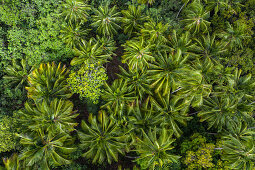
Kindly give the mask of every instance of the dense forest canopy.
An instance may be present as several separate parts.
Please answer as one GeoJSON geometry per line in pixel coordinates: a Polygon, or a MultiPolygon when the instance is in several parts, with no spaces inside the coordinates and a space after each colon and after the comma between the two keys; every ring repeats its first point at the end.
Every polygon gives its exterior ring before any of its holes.
{"type": "Polygon", "coordinates": [[[6,170],[33,169],[79,170],[100,169],[122,170],[153,169],[161,170],[204,169],[238,169],[251,170],[255,169],[255,53],[255,0],[84,0],[0,0],[0,158],[1,156],[0,169],[6,170]]]}

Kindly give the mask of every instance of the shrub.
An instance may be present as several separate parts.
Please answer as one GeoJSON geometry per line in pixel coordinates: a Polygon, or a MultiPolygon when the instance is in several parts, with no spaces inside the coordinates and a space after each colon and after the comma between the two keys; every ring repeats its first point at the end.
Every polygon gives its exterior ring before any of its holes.
{"type": "Polygon", "coordinates": [[[67,80],[68,83],[72,92],[75,93],[79,94],[81,98],[87,98],[94,102],[92,103],[97,103],[100,96],[102,92],[101,88],[100,88],[108,78],[104,68],[100,64],[100,62],[92,64],[93,63],[86,62],[84,66],[82,67],[77,71],[72,72],[67,80]]]}
{"type": "Polygon", "coordinates": [[[15,126],[15,119],[11,118],[13,117],[5,116],[0,116],[0,153],[3,152],[9,151],[15,148],[16,144],[14,130],[15,132],[14,124],[15,126]]]}

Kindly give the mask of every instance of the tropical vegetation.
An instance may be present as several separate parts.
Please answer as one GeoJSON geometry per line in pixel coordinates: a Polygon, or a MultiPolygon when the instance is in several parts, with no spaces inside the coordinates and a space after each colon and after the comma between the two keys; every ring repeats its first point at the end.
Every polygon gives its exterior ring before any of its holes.
{"type": "Polygon", "coordinates": [[[98,169],[125,170],[149,169],[156,170],[210,169],[215,170],[235,169],[254,170],[255,166],[255,40],[255,0],[247,0],[102,0],[0,0],[0,161],[0,169],[9,170],[29,169],[86,170],[98,169]]]}

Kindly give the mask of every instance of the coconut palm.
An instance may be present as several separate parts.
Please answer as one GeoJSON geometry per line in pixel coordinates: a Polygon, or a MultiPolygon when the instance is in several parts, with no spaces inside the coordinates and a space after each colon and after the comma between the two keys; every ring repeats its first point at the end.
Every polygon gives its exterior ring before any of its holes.
{"type": "Polygon", "coordinates": [[[63,27],[61,31],[60,31],[61,33],[60,38],[66,43],[67,47],[71,48],[72,49],[78,46],[83,38],[83,37],[87,35],[89,30],[83,30],[80,25],[66,24],[67,25],[63,25],[63,27]]]}
{"type": "Polygon", "coordinates": [[[57,66],[54,62],[51,64],[49,63],[40,65],[39,68],[33,70],[32,74],[28,76],[28,78],[29,86],[27,87],[26,88],[28,92],[28,97],[33,99],[36,102],[41,102],[45,99],[48,102],[52,101],[55,98],[61,98],[65,99],[69,98],[73,95],[72,94],[69,90],[66,79],[69,71],[66,69],[65,65],[62,67],[60,62],[57,66]]]}
{"type": "Polygon", "coordinates": [[[121,79],[127,80],[127,86],[129,86],[132,92],[133,91],[134,91],[134,95],[138,97],[141,101],[147,93],[148,94],[152,95],[150,88],[150,86],[149,81],[148,81],[146,72],[139,71],[137,72],[126,71],[124,68],[120,67],[121,73],[119,76],[121,79]]]}
{"type": "Polygon", "coordinates": [[[74,49],[75,55],[79,57],[74,57],[71,62],[71,65],[83,65],[88,61],[94,63],[92,62],[97,62],[104,63],[108,61],[111,57],[111,55],[105,52],[102,45],[99,41],[97,41],[93,38],[92,38],[88,41],[82,40],[80,45],[79,46],[79,47],[74,49]]]}
{"type": "Polygon", "coordinates": [[[189,30],[190,31],[194,34],[201,32],[208,32],[208,28],[210,24],[210,22],[206,20],[209,18],[210,14],[210,12],[205,10],[203,4],[199,1],[201,0],[195,0],[189,5],[188,6],[188,10],[186,11],[185,20],[184,18],[183,22],[185,25],[185,29],[189,30]]]}
{"type": "Polygon", "coordinates": [[[222,159],[227,161],[228,163],[229,168],[233,169],[237,169],[250,170],[255,168],[254,164],[255,160],[255,140],[254,136],[246,140],[242,140],[230,135],[223,137],[223,150],[222,159]]]}
{"type": "Polygon", "coordinates": [[[137,32],[143,27],[143,23],[149,18],[143,15],[142,14],[142,10],[141,6],[136,7],[133,5],[129,5],[128,10],[123,10],[121,11],[123,15],[122,21],[124,30],[124,33],[126,33],[130,36],[129,37],[133,34],[131,33],[137,32]]]}
{"type": "Polygon", "coordinates": [[[84,1],[78,0],[66,0],[66,1],[63,5],[63,10],[61,15],[65,17],[65,20],[69,20],[67,21],[71,24],[73,22],[77,23],[80,22],[85,22],[87,19],[88,15],[87,11],[91,10],[91,9],[90,5],[86,4],[84,1]]]}
{"type": "Polygon", "coordinates": [[[12,84],[16,86],[15,89],[16,90],[20,87],[24,88],[25,85],[27,85],[27,79],[30,74],[32,70],[33,69],[29,66],[28,65],[25,59],[22,59],[19,63],[17,60],[13,60],[12,62],[12,66],[8,65],[4,71],[7,74],[2,78],[9,80],[10,82],[10,84],[12,84]]]}
{"type": "Polygon", "coordinates": [[[105,111],[101,110],[103,111],[99,111],[98,116],[94,116],[90,115],[88,124],[84,121],[82,121],[81,126],[82,130],[78,131],[78,135],[81,142],[80,146],[81,148],[86,150],[84,154],[82,156],[92,160],[92,163],[97,163],[102,164],[106,159],[108,163],[111,164],[113,160],[117,162],[118,160],[118,154],[124,154],[124,150],[126,146],[128,137],[128,135],[124,134],[121,129],[116,122],[107,116],[105,111]]]}
{"type": "Polygon", "coordinates": [[[158,23],[152,20],[149,22],[145,23],[143,28],[141,29],[141,33],[144,38],[145,36],[145,39],[150,41],[152,43],[159,44],[163,44],[167,42],[166,34],[165,36],[167,29],[168,31],[169,25],[167,24],[163,24],[162,22],[158,22],[158,23]]]}
{"type": "Polygon", "coordinates": [[[155,56],[156,61],[152,64],[150,64],[150,66],[148,70],[149,77],[148,78],[150,82],[151,80],[151,87],[154,88],[156,93],[162,92],[163,96],[171,92],[169,91],[175,91],[180,85],[179,81],[182,77],[183,73],[186,73],[190,71],[188,67],[189,67],[187,63],[188,55],[183,55],[179,49],[177,52],[173,54],[164,52],[159,54],[155,56]]]}
{"type": "Polygon", "coordinates": [[[73,110],[73,104],[71,101],[67,101],[59,99],[56,98],[48,104],[45,100],[40,103],[38,103],[34,106],[26,101],[25,105],[25,109],[20,110],[18,113],[21,124],[27,128],[34,131],[38,129],[42,129],[48,131],[46,132],[53,131],[60,132],[64,132],[68,133],[76,129],[73,128],[79,124],[75,123],[74,119],[78,116],[73,110]]]}
{"type": "Polygon", "coordinates": [[[148,133],[145,133],[143,129],[140,130],[144,133],[142,138],[136,137],[137,142],[135,144],[136,149],[135,151],[139,154],[139,158],[136,159],[136,161],[143,162],[144,167],[141,168],[145,169],[150,169],[154,170],[157,167],[161,167],[166,164],[170,163],[177,162],[180,157],[181,156],[174,155],[169,152],[170,151],[175,147],[171,146],[171,145],[175,140],[176,139],[172,139],[172,131],[164,128],[158,132],[155,127],[154,129],[150,129],[148,133]]]}
{"type": "Polygon", "coordinates": [[[125,51],[124,55],[122,57],[122,62],[127,63],[129,67],[129,70],[135,72],[139,70],[143,70],[148,67],[149,63],[149,62],[154,61],[154,57],[153,57],[151,52],[150,51],[151,45],[146,43],[145,40],[141,37],[140,36],[139,40],[131,40],[127,41],[124,45],[125,51]]]}
{"type": "Polygon", "coordinates": [[[170,93],[169,93],[164,96],[163,96],[160,94],[154,95],[152,99],[151,97],[151,103],[155,112],[155,114],[157,114],[161,115],[164,119],[164,120],[161,124],[173,130],[173,132],[176,137],[180,137],[182,132],[182,131],[179,126],[179,124],[186,125],[186,122],[192,119],[190,118],[192,117],[188,117],[187,114],[189,103],[179,97],[175,96],[170,93]]]}
{"type": "Polygon", "coordinates": [[[76,150],[76,149],[72,147],[68,147],[67,143],[70,143],[71,139],[66,133],[58,133],[56,134],[51,132],[45,133],[43,130],[39,129],[35,132],[33,132],[27,135],[23,134],[17,134],[20,138],[20,144],[23,145],[23,149],[20,154],[19,157],[22,162],[23,160],[26,166],[26,167],[30,167],[34,169],[39,169],[39,168],[47,170],[50,170],[50,167],[55,166],[59,166],[67,164],[69,164],[72,162],[68,159],[68,155],[76,150]]]}
{"type": "Polygon", "coordinates": [[[115,6],[111,8],[110,9],[108,5],[102,6],[102,5],[97,8],[99,9],[95,9],[95,15],[92,16],[93,23],[90,25],[96,28],[98,33],[105,36],[112,36],[115,34],[117,34],[117,30],[121,28],[117,23],[121,21],[121,17],[119,17],[120,13],[121,12],[116,12],[116,6],[115,6]]]}
{"type": "Polygon", "coordinates": [[[127,108],[125,108],[128,103],[135,102],[133,101],[137,98],[135,97],[134,96],[134,92],[132,92],[130,87],[128,86],[127,85],[127,81],[122,79],[116,79],[112,84],[110,87],[106,82],[105,85],[105,89],[103,92],[102,97],[106,102],[107,103],[100,107],[103,108],[108,108],[108,110],[110,110],[114,112],[114,114],[118,114],[121,117],[123,113],[123,111],[127,108]]]}

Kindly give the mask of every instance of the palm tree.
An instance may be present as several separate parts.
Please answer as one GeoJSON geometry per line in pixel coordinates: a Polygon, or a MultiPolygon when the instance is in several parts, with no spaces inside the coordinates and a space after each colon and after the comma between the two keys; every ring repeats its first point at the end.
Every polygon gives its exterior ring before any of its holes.
{"type": "Polygon", "coordinates": [[[42,129],[47,131],[47,132],[51,131],[52,132],[54,131],[63,133],[64,132],[68,133],[75,130],[74,127],[78,125],[78,123],[75,123],[74,119],[78,116],[73,110],[73,104],[71,101],[67,101],[55,98],[51,103],[47,103],[45,100],[40,103],[38,103],[34,106],[27,102],[25,104],[25,109],[20,110],[18,113],[21,124],[27,128],[34,131],[38,129],[42,129]]]}
{"type": "Polygon", "coordinates": [[[214,14],[217,15],[219,11],[221,11],[227,9],[229,7],[228,0],[209,0],[207,1],[207,5],[206,10],[207,8],[209,12],[210,11],[214,10],[214,14]]]}
{"type": "Polygon", "coordinates": [[[97,32],[102,35],[107,36],[112,36],[115,34],[117,34],[117,30],[121,28],[117,23],[121,21],[121,17],[119,17],[120,13],[121,12],[116,12],[116,6],[115,6],[111,8],[110,9],[108,5],[102,6],[102,5],[97,9],[95,9],[95,15],[92,16],[93,23],[90,25],[97,28],[97,32]]]}
{"type": "Polygon", "coordinates": [[[227,44],[226,46],[230,48],[232,50],[237,50],[239,48],[243,48],[243,41],[249,39],[247,38],[251,38],[250,37],[247,33],[245,25],[239,22],[236,22],[236,25],[234,26],[227,22],[227,30],[219,34],[219,35],[227,44]]]}
{"type": "Polygon", "coordinates": [[[254,97],[254,91],[250,89],[254,89],[255,85],[254,81],[252,78],[252,74],[248,74],[243,76],[241,75],[242,71],[243,70],[237,69],[235,70],[234,70],[233,74],[227,74],[227,80],[228,86],[222,88],[225,89],[227,91],[236,95],[243,95],[247,100],[252,101],[253,101],[254,97]]]}
{"type": "Polygon", "coordinates": [[[169,36],[168,40],[169,46],[171,50],[171,51],[176,52],[180,49],[183,54],[189,54],[193,55],[193,53],[191,52],[195,45],[192,41],[191,39],[190,32],[186,31],[187,32],[183,33],[180,35],[177,34],[176,30],[173,30],[172,34],[169,36]]]}
{"type": "Polygon", "coordinates": [[[151,45],[146,43],[144,39],[141,36],[140,38],[137,42],[137,40],[130,40],[125,43],[127,44],[124,44],[125,50],[125,52],[123,56],[121,57],[123,58],[122,62],[127,63],[129,67],[129,71],[130,70],[135,72],[139,70],[143,70],[148,67],[149,63],[149,62],[154,61],[154,57],[152,55],[150,51],[151,45]]]}
{"type": "Polygon", "coordinates": [[[165,35],[167,30],[168,30],[169,26],[170,25],[166,24],[165,25],[161,22],[158,23],[152,20],[151,21],[144,24],[144,28],[141,29],[142,36],[146,38],[145,39],[150,41],[152,43],[159,44],[163,44],[167,42],[167,39],[165,35]]]}
{"type": "Polygon", "coordinates": [[[178,95],[179,95],[188,101],[192,104],[192,107],[198,107],[202,105],[203,103],[203,99],[204,97],[208,97],[210,94],[212,89],[212,85],[206,82],[206,81],[200,71],[191,71],[181,82],[181,89],[182,90],[178,91],[178,95]]]}
{"type": "Polygon", "coordinates": [[[28,97],[33,99],[36,102],[42,102],[44,98],[47,102],[49,102],[55,98],[61,98],[65,99],[69,98],[73,95],[72,94],[69,90],[66,79],[69,71],[66,69],[65,64],[62,68],[60,62],[57,66],[54,62],[51,64],[49,63],[40,65],[39,68],[33,70],[32,74],[28,76],[28,78],[29,86],[27,87],[26,88],[28,92],[28,97]]]}
{"type": "Polygon", "coordinates": [[[103,92],[102,97],[106,102],[107,103],[100,107],[103,108],[107,108],[112,111],[116,114],[118,113],[121,118],[123,111],[127,108],[125,108],[128,103],[135,102],[133,101],[137,98],[133,96],[134,92],[131,91],[130,87],[127,86],[127,81],[126,81],[122,79],[116,79],[110,87],[106,82],[105,85],[105,89],[103,92]]]}
{"type": "MultiPolygon", "coordinates": [[[[214,65],[212,61],[209,57],[204,57],[206,58],[200,58],[202,59],[197,58],[193,61],[191,63],[191,67],[192,65],[193,69],[200,72],[202,76],[203,81],[209,83],[207,84],[212,84],[220,79],[219,76],[218,72],[223,66],[221,64],[217,65],[214,65]]],[[[225,77],[225,74],[224,75],[225,77]]]]}
{"type": "Polygon", "coordinates": [[[216,95],[204,99],[204,103],[201,108],[200,113],[199,111],[198,116],[201,118],[200,121],[207,121],[209,126],[208,128],[214,127],[218,127],[217,128],[219,132],[224,128],[229,126],[233,126],[234,121],[241,120],[243,120],[248,121],[253,119],[252,114],[254,106],[247,102],[243,96],[244,95],[234,95],[225,93],[225,94],[216,95]]]}
{"type": "Polygon", "coordinates": [[[105,52],[102,45],[101,45],[99,41],[97,41],[93,38],[92,38],[88,41],[82,40],[81,45],[80,43],[79,47],[74,49],[75,55],[77,56],[79,56],[72,59],[71,64],[72,66],[77,65],[83,65],[88,61],[93,63],[94,62],[99,62],[103,64],[104,63],[108,61],[111,57],[111,55],[106,53],[105,52]]]}
{"type": "Polygon", "coordinates": [[[120,67],[121,73],[122,74],[118,74],[120,78],[127,81],[127,86],[129,86],[132,92],[133,91],[134,91],[134,95],[140,99],[141,101],[144,98],[145,94],[149,94],[152,95],[150,88],[150,86],[149,81],[148,81],[146,72],[142,71],[133,72],[129,71],[126,71],[124,68],[120,67]]]}
{"type": "Polygon", "coordinates": [[[170,93],[166,94],[168,95],[163,96],[160,94],[154,95],[153,99],[152,97],[151,99],[151,103],[155,112],[155,114],[157,114],[161,115],[164,119],[164,120],[161,124],[173,130],[173,132],[176,137],[180,137],[182,132],[182,131],[179,126],[179,124],[186,125],[186,122],[192,119],[191,118],[187,116],[187,112],[189,105],[185,100],[180,98],[180,97],[175,96],[170,93]]]}
{"type": "Polygon", "coordinates": [[[208,32],[208,28],[210,24],[210,22],[206,20],[210,17],[209,16],[210,12],[205,10],[203,4],[199,1],[201,0],[196,0],[189,5],[188,4],[188,9],[186,12],[186,19],[183,20],[184,25],[185,23],[185,28],[191,32],[192,32],[195,34],[200,32],[208,32]]]}
{"type": "MultiPolygon", "coordinates": [[[[7,170],[19,170],[21,168],[20,165],[18,157],[18,155],[19,154],[15,153],[9,158],[3,158],[3,162],[5,166],[5,169],[3,169],[4,170],[6,169],[7,170]]],[[[1,168],[0,166],[0,169],[2,170],[1,168]]]]}
{"type": "Polygon", "coordinates": [[[66,0],[66,3],[63,4],[63,11],[61,15],[65,17],[65,20],[68,20],[70,24],[73,22],[77,23],[82,22],[88,21],[87,20],[88,15],[87,11],[91,10],[91,9],[90,5],[86,4],[84,1],[78,0],[66,0]]]}
{"type": "Polygon", "coordinates": [[[79,25],[67,24],[68,25],[63,25],[63,27],[61,31],[60,31],[61,33],[60,38],[66,43],[67,47],[71,48],[72,49],[77,47],[80,43],[83,38],[83,37],[87,35],[89,30],[82,30],[81,26],[79,25]]]}
{"type": "Polygon", "coordinates": [[[20,144],[22,144],[24,148],[19,156],[20,160],[25,162],[26,167],[30,167],[34,169],[39,169],[39,168],[47,170],[50,170],[51,165],[52,166],[59,166],[72,163],[71,162],[68,158],[67,158],[69,154],[76,150],[75,148],[69,147],[68,148],[67,143],[70,143],[71,139],[66,133],[58,133],[56,134],[51,132],[45,133],[43,130],[39,129],[37,131],[30,134],[29,135],[19,134],[18,135],[20,138],[20,144]]]}
{"type": "MultiPolygon", "coordinates": [[[[229,126],[225,128],[227,129],[223,132],[223,136],[226,136],[231,135],[237,139],[240,140],[249,141],[247,140],[252,140],[252,138],[255,134],[255,129],[253,127],[249,128],[247,127],[247,123],[244,121],[237,121],[233,123],[233,126],[229,126]]],[[[254,125],[254,120],[253,123],[250,125],[254,125]]]]}
{"type": "Polygon", "coordinates": [[[12,66],[8,65],[4,71],[7,74],[2,78],[9,80],[10,82],[10,84],[12,84],[16,85],[15,90],[16,90],[20,87],[24,88],[25,85],[27,85],[27,79],[30,74],[32,70],[33,69],[29,66],[28,65],[25,59],[22,59],[19,63],[17,60],[13,60],[12,62],[12,66]]]}
{"type": "Polygon", "coordinates": [[[131,133],[134,142],[135,140],[134,138],[137,136],[142,136],[142,132],[141,129],[142,129],[146,132],[151,128],[155,128],[153,127],[158,126],[164,121],[164,117],[163,119],[162,115],[156,113],[150,105],[149,106],[150,97],[148,97],[143,104],[139,104],[139,101],[137,101],[131,105],[128,106],[128,119],[127,117],[128,123],[128,129],[132,129],[134,133],[131,133]]]}
{"type": "Polygon", "coordinates": [[[137,142],[135,144],[136,150],[135,150],[140,156],[136,160],[136,161],[143,162],[144,167],[141,168],[146,169],[150,169],[154,170],[156,166],[157,167],[161,167],[166,164],[174,162],[177,162],[180,157],[181,156],[174,155],[169,153],[169,151],[173,149],[174,147],[170,145],[176,140],[172,138],[172,131],[164,128],[162,130],[158,131],[154,127],[153,132],[151,128],[148,133],[145,133],[143,129],[140,130],[144,133],[142,138],[136,137],[137,142]]]}
{"type": "Polygon", "coordinates": [[[116,47],[116,43],[111,37],[107,37],[103,36],[101,37],[97,35],[96,38],[96,40],[99,46],[102,48],[103,54],[110,55],[117,55],[113,53],[115,52],[114,51],[118,48],[116,47]]]}
{"type": "Polygon", "coordinates": [[[255,168],[254,164],[255,160],[255,140],[254,136],[246,140],[242,140],[235,137],[231,135],[227,135],[229,136],[223,136],[223,150],[222,159],[227,161],[230,169],[237,169],[250,170],[255,168]]]}
{"type": "Polygon", "coordinates": [[[216,35],[214,33],[211,37],[210,34],[207,34],[207,36],[202,35],[200,39],[195,39],[196,44],[194,48],[193,48],[196,54],[200,55],[204,57],[209,57],[215,63],[217,63],[216,58],[220,58],[220,55],[225,53],[228,50],[225,48],[226,44],[221,41],[217,41],[216,39],[216,35]]]}
{"type": "Polygon", "coordinates": [[[173,54],[164,52],[160,53],[156,56],[155,57],[156,61],[152,64],[150,64],[150,66],[148,70],[148,74],[149,74],[148,80],[151,81],[151,88],[155,88],[155,92],[158,93],[162,91],[163,96],[167,94],[171,91],[175,91],[180,85],[179,86],[179,82],[182,77],[183,73],[186,73],[190,71],[188,68],[189,67],[186,62],[188,58],[188,55],[183,55],[179,49],[177,52],[173,54]]]}
{"type": "Polygon", "coordinates": [[[124,134],[120,128],[115,122],[115,121],[110,118],[108,118],[104,110],[98,112],[98,117],[90,115],[89,120],[89,124],[88,124],[84,121],[82,121],[81,126],[81,131],[78,131],[78,135],[81,142],[80,146],[82,149],[86,149],[86,151],[82,156],[93,160],[92,163],[97,163],[102,164],[106,159],[108,163],[111,164],[112,160],[116,161],[117,163],[118,159],[118,154],[124,154],[124,150],[126,146],[127,138],[128,140],[128,135],[124,134]]]}
{"type": "Polygon", "coordinates": [[[156,1],[154,0],[138,0],[138,3],[144,4],[151,5],[156,1]]]}
{"type": "Polygon", "coordinates": [[[149,18],[143,15],[142,16],[142,11],[141,6],[136,7],[133,5],[129,5],[128,10],[123,10],[121,11],[123,15],[122,21],[124,30],[124,33],[126,33],[130,36],[129,37],[135,32],[139,32],[139,31],[142,27],[143,23],[149,18]]]}

